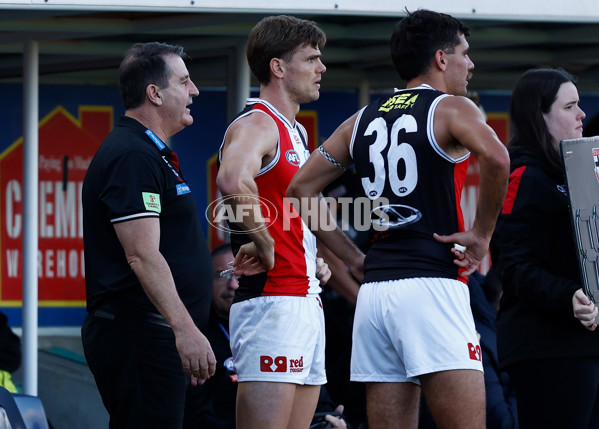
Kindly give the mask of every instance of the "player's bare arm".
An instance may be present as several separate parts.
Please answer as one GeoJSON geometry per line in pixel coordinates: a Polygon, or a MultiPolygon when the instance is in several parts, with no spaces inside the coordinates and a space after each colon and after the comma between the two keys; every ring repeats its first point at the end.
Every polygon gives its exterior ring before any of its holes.
{"type": "MultiPolygon", "coordinates": [[[[278,131],[275,123],[268,116],[255,112],[235,122],[228,131],[222,153],[221,163],[217,177],[217,185],[223,195],[237,195],[229,201],[235,210],[235,204],[258,204],[258,190],[255,179],[261,167],[268,164],[275,156],[278,138],[278,131]]],[[[265,220],[253,216],[254,211],[250,211],[247,215],[243,217],[242,228],[252,232],[248,234],[253,242],[243,246],[237,254],[234,263],[236,275],[250,275],[270,269],[274,266],[274,245],[273,240],[266,228],[259,228],[265,220]]]]}
{"type": "Polygon", "coordinates": [[[450,243],[457,243],[466,247],[466,253],[454,251],[457,266],[469,267],[466,274],[473,272],[478,266],[488,251],[488,247],[505,194],[509,176],[509,156],[505,147],[492,129],[486,123],[483,115],[472,101],[464,97],[455,96],[443,99],[439,104],[435,113],[435,136],[440,145],[447,153],[456,158],[470,152],[478,158],[480,166],[479,198],[475,218],[472,229],[463,233],[459,233],[444,237],[436,236],[439,241],[450,243]]]}
{"type": "MultiPolygon", "coordinates": [[[[320,151],[314,151],[306,163],[301,167],[292,180],[287,191],[287,196],[300,200],[305,199],[311,201],[320,200],[322,191],[325,186],[343,174],[344,170],[329,160],[320,151]]],[[[308,226],[321,241],[342,260],[348,265],[353,275],[361,281],[363,277],[363,265],[364,255],[346,235],[338,228],[331,231],[321,230],[315,223],[315,217],[304,217],[303,217],[308,226]]],[[[348,167],[353,163],[349,151],[349,146],[357,113],[339,126],[329,139],[321,146],[331,158],[344,167],[348,167]]],[[[320,204],[321,210],[327,210],[325,204],[320,204]]]]}

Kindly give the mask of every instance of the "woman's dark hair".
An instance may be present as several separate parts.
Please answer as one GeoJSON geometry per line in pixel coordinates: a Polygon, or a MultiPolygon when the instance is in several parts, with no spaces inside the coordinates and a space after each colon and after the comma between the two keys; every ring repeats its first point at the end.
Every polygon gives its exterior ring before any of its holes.
{"type": "Polygon", "coordinates": [[[260,83],[267,85],[270,81],[270,61],[274,58],[279,58],[289,62],[297,50],[305,46],[310,46],[321,49],[326,43],[326,35],[313,21],[305,20],[290,16],[280,15],[263,18],[249,33],[246,51],[247,59],[251,70],[260,83]]]}
{"type": "Polygon", "coordinates": [[[467,26],[452,16],[423,9],[414,12],[410,12],[396,24],[390,42],[391,57],[394,65],[401,78],[408,81],[422,74],[427,71],[436,52],[442,50],[448,53],[454,53],[454,49],[460,43],[459,34],[469,37],[469,30],[467,26]]]}
{"type": "Polygon", "coordinates": [[[576,84],[576,78],[561,68],[543,68],[529,70],[519,77],[513,90],[510,105],[510,117],[512,136],[507,147],[527,147],[546,159],[552,169],[561,173],[563,166],[559,150],[554,143],[554,138],[550,133],[544,119],[543,114],[549,113],[552,105],[557,97],[557,93],[562,84],[569,82],[576,84]]]}
{"type": "Polygon", "coordinates": [[[188,60],[189,58],[181,46],[177,46],[156,42],[150,42],[148,43],[138,43],[134,45],[126,52],[119,68],[120,80],[120,88],[121,96],[125,109],[133,109],[142,105],[145,99],[145,92],[148,85],[154,84],[162,88],[168,87],[168,82],[172,72],[165,59],[168,55],[175,55],[180,57],[184,60],[188,60]]]}

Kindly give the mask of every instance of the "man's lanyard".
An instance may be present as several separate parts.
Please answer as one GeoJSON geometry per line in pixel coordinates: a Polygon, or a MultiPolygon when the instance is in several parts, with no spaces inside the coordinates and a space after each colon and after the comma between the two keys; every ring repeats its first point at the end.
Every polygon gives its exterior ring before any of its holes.
{"type": "Polygon", "coordinates": [[[155,145],[161,154],[162,158],[177,178],[178,182],[185,182],[181,171],[176,153],[170,150],[151,130],[147,129],[145,133],[152,141],[155,145]]]}
{"type": "Polygon", "coordinates": [[[217,322],[218,325],[223,333],[227,339],[229,342],[230,340],[230,335],[227,329],[219,322],[217,322]]]}

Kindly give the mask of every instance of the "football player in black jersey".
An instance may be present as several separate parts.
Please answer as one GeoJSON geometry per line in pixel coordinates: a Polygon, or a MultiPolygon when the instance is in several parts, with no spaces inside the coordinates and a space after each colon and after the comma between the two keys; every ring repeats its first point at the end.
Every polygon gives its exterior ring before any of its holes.
{"type": "MultiPolygon", "coordinates": [[[[374,101],[345,121],[297,173],[288,189],[288,196],[296,198],[315,198],[326,185],[341,175],[346,167],[354,164],[366,194],[370,199],[385,198],[391,203],[378,213],[377,226],[388,226],[387,231],[372,232],[372,244],[364,264],[364,282],[359,292],[354,326],[351,379],[366,383],[369,428],[417,428],[420,392],[424,394],[439,428],[485,428],[485,394],[480,352],[468,300],[466,277],[475,271],[488,250],[489,243],[506,190],[510,160],[505,148],[474,103],[465,96],[474,65],[469,56],[468,27],[451,16],[426,10],[411,12],[396,25],[391,40],[391,55],[398,73],[407,83],[406,88],[374,101]],[[480,192],[475,219],[471,229],[465,230],[460,207],[460,198],[470,154],[476,155],[480,164],[480,192]]],[[[319,239],[340,256],[340,230],[324,231],[310,221],[317,217],[305,219],[319,239]]]]}

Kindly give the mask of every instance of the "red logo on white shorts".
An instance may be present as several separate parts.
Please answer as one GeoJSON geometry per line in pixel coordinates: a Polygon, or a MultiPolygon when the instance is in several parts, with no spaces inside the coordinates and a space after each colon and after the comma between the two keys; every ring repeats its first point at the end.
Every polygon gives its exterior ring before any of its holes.
{"type": "Polygon", "coordinates": [[[297,373],[303,371],[303,356],[298,359],[289,359],[284,356],[279,356],[274,358],[270,356],[264,355],[260,357],[260,372],[287,372],[289,368],[289,372],[297,373]]]}
{"type": "Polygon", "coordinates": [[[269,356],[260,356],[260,372],[287,372],[287,357],[283,356],[280,356],[273,358],[269,356]]]}
{"type": "Polygon", "coordinates": [[[468,343],[468,347],[470,359],[474,360],[481,361],[482,359],[481,349],[479,345],[473,345],[472,343],[468,343]]]}
{"type": "Polygon", "coordinates": [[[290,372],[302,372],[303,370],[303,356],[299,358],[301,359],[290,359],[289,364],[290,362],[290,372]]]}

